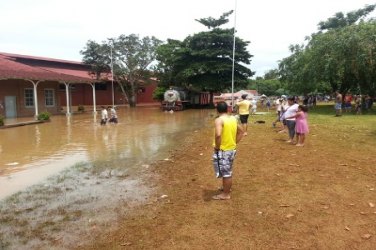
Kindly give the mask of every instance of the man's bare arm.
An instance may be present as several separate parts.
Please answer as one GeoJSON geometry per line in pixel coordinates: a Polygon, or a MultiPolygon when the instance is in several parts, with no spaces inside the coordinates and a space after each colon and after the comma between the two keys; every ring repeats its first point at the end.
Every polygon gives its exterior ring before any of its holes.
{"type": "Polygon", "coordinates": [[[215,123],[215,147],[213,147],[217,150],[221,149],[220,148],[221,142],[221,136],[223,127],[223,123],[222,119],[218,118],[216,118],[215,123]]]}
{"type": "Polygon", "coordinates": [[[239,123],[237,126],[236,142],[237,143],[239,143],[243,137],[244,135],[244,131],[242,127],[242,125],[241,127],[239,123]]]}

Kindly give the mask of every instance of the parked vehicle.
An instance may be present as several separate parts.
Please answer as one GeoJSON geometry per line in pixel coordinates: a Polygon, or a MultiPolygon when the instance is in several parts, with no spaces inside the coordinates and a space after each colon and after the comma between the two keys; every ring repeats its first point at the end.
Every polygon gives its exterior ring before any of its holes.
{"type": "Polygon", "coordinates": [[[164,111],[181,111],[188,108],[200,108],[209,107],[210,103],[210,92],[196,92],[181,88],[175,88],[171,88],[167,90],[164,94],[164,99],[162,102],[161,109],[164,111]]]}

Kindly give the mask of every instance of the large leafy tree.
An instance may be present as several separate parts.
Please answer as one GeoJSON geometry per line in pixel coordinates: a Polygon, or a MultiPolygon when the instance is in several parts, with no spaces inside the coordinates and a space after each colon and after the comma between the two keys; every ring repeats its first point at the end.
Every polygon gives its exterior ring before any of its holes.
{"type": "Polygon", "coordinates": [[[90,40],[86,43],[86,47],[82,50],[80,52],[83,56],[83,62],[91,66],[92,71],[91,72],[95,77],[98,81],[101,77],[101,74],[105,72],[109,72],[110,70],[110,66],[111,60],[108,46],[105,45],[107,44],[100,44],[94,41],[90,40]]]}
{"type": "MultiPolygon", "coordinates": [[[[166,44],[160,46],[157,51],[158,67],[161,74],[161,85],[173,84],[188,87],[199,90],[206,90],[212,92],[222,91],[231,88],[232,78],[233,51],[234,29],[223,29],[219,27],[228,22],[228,16],[233,12],[231,11],[223,14],[220,18],[216,19],[211,17],[196,20],[207,27],[209,31],[202,32],[189,36],[182,41],[172,40],[168,40],[166,44]]],[[[248,42],[236,37],[235,46],[234,75],[234,81],[237,88],[244,87],[247,85],[247,79],[254,74],[248,67],[252,56],[246,49],[248,42]]]]}
{"type": "Polygon", "coordinates": [[[352,11],[346,14],[345,14],[341,12],[336,13],[334,16],[330,18],[325,21],[321,21],[318,26],[320,31],[326,30],[337,29],[346,27],[354,24],[359,20],[364,18],[365,17],[374,10],[376,5],[367,5],[363,8],[358,10],[352,11]]]}
{"type": "Polygon", "coordinates": [[[374,61],[374,55],[376,51],[376,24],[375,20],[364,21],[364,17],[375,8],[375,4],[359,10],[351,12],[346,15],[337,13],[336,16],[329,19],[325,22],[319,24],[320,31],[308,38],[307,46],[291,46],[292,55],[283,59],[279,65],[280,71],[282,81],[287,82],[290,90],[298,90],[302,93],[309,91],[320,91],[320,89],[328,89],[329,85],[332,91],[339,90],[343,93],[350,91],[367,93],[374,95],[376,91],[375,87],[376,73],[376,69],[374,61]]]}
{"type": "Polygon", "coordinates": [[[83,62],[92,65],[93,72],[99,77],[101,73],[109,71],[112,58],[114,73],[114,80],[118,83],[121,90],[128,100],[130,107],[135,107],[136,105],[137,92],[142,84],[148,83],[151,76],[150,68],[156,57],[155,53],[157,48],[162,42],[154,37],[148,37],[140,38],[138,35],[133,34],[129,35],[121,35],[117,38],[112,38],[99,44],[90,40],[81,52],[83,56],[83,62]]]}
{"type": "Polygon", "coordinates": [[[247,88],[250,89],[255,89],[260,95],[263,94],[269,96],[288,94],[284,87],[279,78],[279,73],[278,69],[271,69],[265,73],[263,77],[260,76],[255,79],[249,79],[247,88]]]}

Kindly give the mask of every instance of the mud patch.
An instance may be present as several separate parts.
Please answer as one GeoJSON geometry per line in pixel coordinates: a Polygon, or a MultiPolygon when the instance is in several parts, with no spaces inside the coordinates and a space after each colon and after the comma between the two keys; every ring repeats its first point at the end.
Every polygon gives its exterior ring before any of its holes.
{"type": "Polygon", "coordinates": [[[70,249],[88,241],[92,241],[99,233],[103,234],[116,226],[118,216],[123,217],[130,209],[142,204],[147,200],[153,190],[145,185],[142,177],[147,175],[143,166],[139,166],[140,171],[129,173],[123,162],[101,162],[93,164],[80,163],[70,168],[40,184],[31,187],[24,191],[15,194],[0,202],[0,249],[26,249],[42,249],[47,246],[57,249],[70,249]]]}

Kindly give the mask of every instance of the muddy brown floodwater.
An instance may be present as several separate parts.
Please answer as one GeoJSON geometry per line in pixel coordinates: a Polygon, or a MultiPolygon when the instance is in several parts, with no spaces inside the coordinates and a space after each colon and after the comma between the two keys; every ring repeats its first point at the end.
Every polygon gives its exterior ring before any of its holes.
{"type": "Polygon", "coordinates": [[[39,249],[43,246],[58,245],[57,249],[68,249],[80,241],[90,240],[92,229],[105,230],[109,225],[113,226],[119,213],[115,210],[117,206],[126,206],[133,207],[145,201],[152,191],[151,187],[143,183],[143,176],[148,174],[149,165],[156,160],[168,160],[169,150],[178,146],[181,139],[213,120],[214,110],[189,110],[174,113],[162,112],[157,108],[146,107],[137,109],[122,108],[118,109],[119,123],[115,125],[111,124],[104,126],[99,125],[100,114],[79,114],[68,117],[62,116],[53,116],[51,122],[0,130],[0,249],[19,249],[24,247],[39,249]]]}

